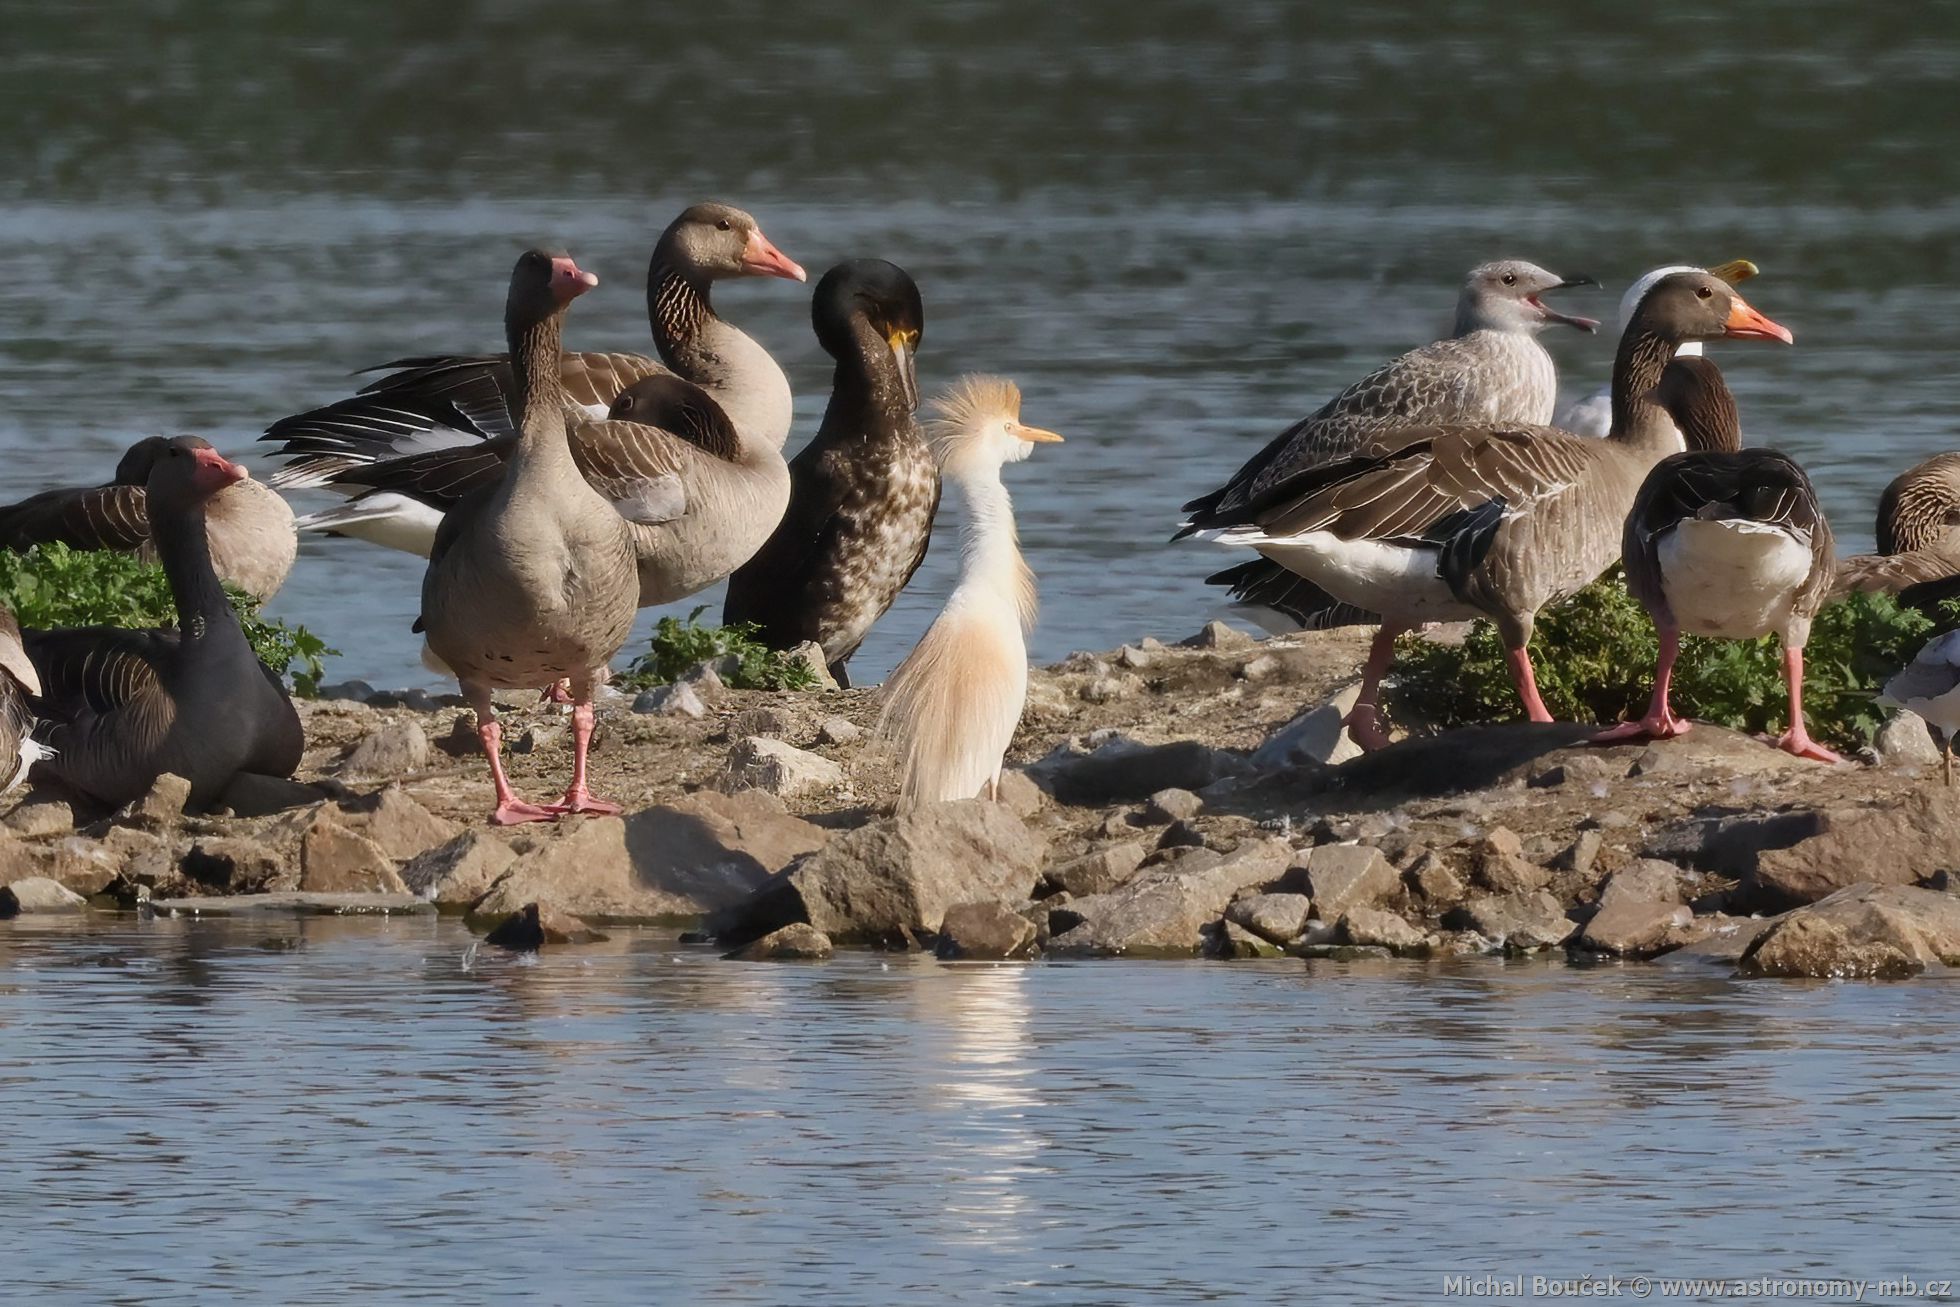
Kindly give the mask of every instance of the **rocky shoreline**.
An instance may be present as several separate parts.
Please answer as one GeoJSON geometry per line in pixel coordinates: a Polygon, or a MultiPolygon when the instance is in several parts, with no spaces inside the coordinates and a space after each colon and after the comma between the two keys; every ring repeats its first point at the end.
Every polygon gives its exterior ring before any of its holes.
{"type": "MultiPolygon", "coordinates": [[[[595,789],[627,805],[628,815],[494,831],[480,824],[486,794],[469,713],[452,698],[350,685],[300,707],[310,748],[296,781],[244,778],[211,814],[183,814],[184,785],[167,776],[143,802],[106,817],[33,795],[0,818],[0,916],[93,910],[210,914],[249,911],[450,911],[510,948],[571,945],[615,923],[657,923],[745,958],[819,958],[837,947],[926,949],[948,958],[1102,957],[1461,956],[1563,951],[1578,958],[1703,962],[1751,975],[1898,977],[1960,961],[1960,792],[1940,786],[1932,743],[1906,722],[1865,765],[1821,767],[1712,726],[1661,745],[1587,746],[1583,727],[1508,723],[1415,738],[1358,758],[1338,725],[1367,643],[1365,631],[1309,633],[1257,642],[1215,623],[1176,647],[1148,641],[1035,671],[1002,803],[961,802],[891,817],[892,767],[873,739],[875,691],[731,691],[706,664],[674,686],[605,704],[593,756],[595,789]]],[[[561,710],[513,695],[507,729],[514,783],[538,791],[563,771],[570,737],[561,710]]]]}

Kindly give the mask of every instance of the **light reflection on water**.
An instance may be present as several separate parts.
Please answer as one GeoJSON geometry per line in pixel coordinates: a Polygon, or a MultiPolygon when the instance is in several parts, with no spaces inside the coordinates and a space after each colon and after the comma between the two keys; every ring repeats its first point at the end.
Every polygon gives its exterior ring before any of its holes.
{"type": "Polygon", "coordinates": [[[110,1285],[149,1302],[305,1301],[351,1290],[396,1300],[720,1301],[1180,1302],[1282,1292],[1433,1300],[1445,1273],[1929,1273],[1950,1259],[1948,1180],[1960,1156],[1948,1125],[1960,987],[1936,978],[1905,985],[1746,984],[1695,970],[1480,963],[957,965],[855,954],[821,965],[740,965],[638,932],[530,961],[479,951],[459,925],[423,921],[113,922],[0,926],[0,1110],[10,1141],[0,1198],[13,1238],[9,1283],[39,1301],[101,1301],[110,1285]]]}

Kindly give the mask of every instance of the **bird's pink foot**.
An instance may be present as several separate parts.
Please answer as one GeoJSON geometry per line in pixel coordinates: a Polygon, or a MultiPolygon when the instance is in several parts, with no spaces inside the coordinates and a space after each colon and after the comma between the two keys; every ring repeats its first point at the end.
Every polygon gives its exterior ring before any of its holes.
{"type": "Polygon", "coordinates": [[[1344,720],[1350,739],[1365,752],[1372,752],[1387,748],[1393,741],[1381,727],[1378,713],[1373,705],[1357,704],[1344,720]]]}
{"type": "Polygon", "coordinates": [[[1832,764],[1843,762],[1841,756],[1817,743],[1803,729],[1793,728],[1777,738],[1775,742],[1776,747],[1795,756],[1832,764]]]}
{"type": "Polygon", "coordinates": [[[488,818],[492,826],[507,826],[535,822],[556,820],[560,813],[556,808],[537,805],[514,798],[500,803],[488,818]]]}
{"type": "Polygon", "coordinates": [[[1595,744],[1606,744],[1639,739],[1671,739],[1685,734],[1693,728],[1690,721],[1669,713],[1664,715],[1649,715],[1635,721],[1625,722],[1592,735],[1589,742],[1595,744]]]}
{"type": "Polygon", "coordinates": [[[549,807],[548,811],[555,815],[585,814],[606,815],[616,815],[624,812],[621,805],[595,797],[583,786],[574,786],[568,790],[561,800],[549,807]]]}

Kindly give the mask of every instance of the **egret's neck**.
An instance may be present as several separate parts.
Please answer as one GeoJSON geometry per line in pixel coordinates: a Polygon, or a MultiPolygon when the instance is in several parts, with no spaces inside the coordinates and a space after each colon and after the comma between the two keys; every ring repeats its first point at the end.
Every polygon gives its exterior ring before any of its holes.
{"type": "Polygon", "coordinates": [[[1033,624],[1034,610],[1033,579],[1020,553],[1011,500],[997,469],[959,471],[950,475],[965,501],[967,513],[961,528],[961,562],[958,589],[970,591],[981,589],[1017,606],[1024,630],[1033,624]]]}

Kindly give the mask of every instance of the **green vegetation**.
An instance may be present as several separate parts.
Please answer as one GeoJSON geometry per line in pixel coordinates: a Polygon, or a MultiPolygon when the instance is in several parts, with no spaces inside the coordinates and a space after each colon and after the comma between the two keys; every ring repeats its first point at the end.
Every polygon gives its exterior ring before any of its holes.
{"type": "MultiPolygon", "coordinates": [[[[17,552],[0,549],[0,602],[11,608],[22,627],[41,628],[98,625],[138,628],[174,626],[176,618],[168,583],[161,566],[143,562],[131,555],[104,551],[78,551],[56,542],[17,552]]],[[[325,657],[338,654],[305,627],[260,619],[253,599],[227,586],[228,594],[254,651],[274,672],[284,677],[290,670],[295,691],[308,698],[316,693],[325,657]]]]}
{"type": "Polygon", "coordinates": [[[756,639],[759,628],[750,623],[714,627],[697,624],[704,607],[696,607],[684,621],[670,616],[660,619],[651,638],[649,652],[639,655],[615,683],[625,689],[640,689],[671,682],[699,663],[733,655],[739,662],[733,674],[723,673],[723,683],[737,689],[806,690],[817,685],[816,673],[802,660],[768,648],[756,639]]]}
{"type": "MultiPolygon", "coordinates": [[[[1610,724],[1643,713],[1648,702],[1659,644],[1652,621],[1628,592],[1617,568],[1564,603],[1539,614],[1531,647],[1541,693],[1556,719],[1610,724]]],[[[1885,596],[1859,594],[1823,610],[1807,643],[1804,697],[1811,734],[1837,747],[1856,748],[1870,743],[1886,716],[1875,700],[1885,680],[1912,659],[1934,631],[1960,626],[1960,605],[1935,622],[1885,596]]],[[[1461,646],[1437,645],[1409,635],[1399,643],[1397,683],[1389,690],[1390,706],[1411,719],[1443,728],[1518,717],[1519,706],[1497,634],[1489,622],[1479,622],[1461,646]]],[[[1746,642],[1687,637],[1676,670],[1672,704],[1684,716],[1751,732],[1782,731],[1787,708],[1778,646],[1773,636],[1746,642]]]]}

